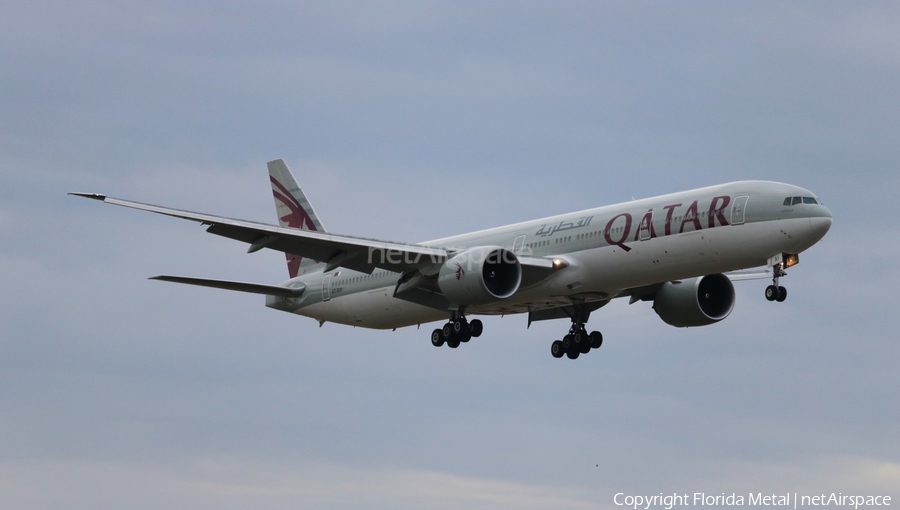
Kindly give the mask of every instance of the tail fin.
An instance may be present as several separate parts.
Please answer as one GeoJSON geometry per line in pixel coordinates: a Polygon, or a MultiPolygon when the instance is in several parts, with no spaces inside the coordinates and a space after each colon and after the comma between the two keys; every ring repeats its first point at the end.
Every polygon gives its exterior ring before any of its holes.
{"type": "MultiPolygon", "coordinates": [[[[326,232],[313,208],[300,188],[283,159],[278,159],[267,163],[278,218],[280,226],[320,232],[326,232]]],[[[297,255],[286,253],[289,274],[291,278],[307,273],[316,266],[321,262],[305,259],[297,255]]]]}

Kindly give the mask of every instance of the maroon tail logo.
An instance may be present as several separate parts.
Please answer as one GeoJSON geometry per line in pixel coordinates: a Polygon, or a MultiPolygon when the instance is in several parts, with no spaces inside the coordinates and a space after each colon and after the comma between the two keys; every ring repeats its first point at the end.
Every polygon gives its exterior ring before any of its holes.
{"type": "Polygon", "coordinates": [[[458,263],[454,263],[457,267],[457,269],[455,273],[456,279],[459,280],[464,276],[465,276],[465,271],[462,266],[458,263]]]}
{"type": "MultiPolygon", "coordinates": [[[[304,229],[312,231],[317,230],[312,220],[309,215],[296,200],[290,192],[279,182],[274,177],[270,176],[270,180],[273,185],[273,194],[275,198],[286,206],[291,211],[291,213],[279,218],[281,222],[285,223],[292,228],[304,229]]],[[[302,257],[287,252],[286,255],[290,278],[296,277],[299,273],[299,268],[302,261],[302,257]]]]}

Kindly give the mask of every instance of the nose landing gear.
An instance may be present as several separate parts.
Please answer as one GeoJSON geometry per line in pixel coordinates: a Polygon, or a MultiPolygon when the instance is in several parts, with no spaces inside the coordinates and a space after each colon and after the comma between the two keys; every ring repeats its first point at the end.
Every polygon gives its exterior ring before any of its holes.
{"type": "Polygon", "coordinates": [[[782,302],[786,299],[787,295],[787,291],[785,287],[781,286],[777,286],[777,284],[773,284],[766,288],[765,295],[767,300],[772,301],[782,302]]]}
{"type": "Polygon", "coordinates": [[[768,301],[784,302],[787,296],[787,291],[784,286],[779,286],[779,278],[786,276],[786,272],[784,271],[783,264],[779,263],[774,266],[773,284],[767,287],[765,291],[765,296],[768,301]]]}

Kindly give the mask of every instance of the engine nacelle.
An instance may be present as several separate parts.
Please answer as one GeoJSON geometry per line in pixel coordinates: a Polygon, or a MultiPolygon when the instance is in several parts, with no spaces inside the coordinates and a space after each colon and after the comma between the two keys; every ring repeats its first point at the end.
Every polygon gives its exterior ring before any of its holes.
{"type": "Polygon", "coordinates": [[[512,296],[518,289],[521,282],[522,272],[520,264],[515,254],[509,250],[495,246],[469,248],[447,260],[441,268],[438,277],[438,286],[446,298],[454,305],[462,306],[492,303],[512,296]]]}
{"type": "Polygon", "coordinates": [[[661,319],[668,324],[677,327],[692,327],[713,324],[727,317],[732,311],[735,301],[735,294],[733,285],[730,279],[722,274],[714,274],[702,277],[684,280],[677,282],[666,282],[657,293],[654,300],[654,309],[661,319]]]}

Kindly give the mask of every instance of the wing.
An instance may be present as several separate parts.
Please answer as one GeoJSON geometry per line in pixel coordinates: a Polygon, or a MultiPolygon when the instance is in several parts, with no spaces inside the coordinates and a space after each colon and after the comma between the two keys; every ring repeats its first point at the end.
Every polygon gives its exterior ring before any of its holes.
{"type": "Polygon", "coordinates": [[[249,253],[265,248],[298,255],[327,263],[326,272],[339,266],[371,274],[374,269],[379,268],[402,273],[418,270],[427,274],[446,260],[448,253],[446,249],[362,238],[303,230],[180,210],[110,197],[101,194],[81,193],[68,194],[97,200],[111,204],[165,215],[197,222],[208,226],[208,232],[250,244],[249,253]]]}
{"type": "MultiPolygon", "coordinates": [[[[325,272],[341,267],[370,274],[377,268],[407,274],[434,275],[451,252],[444,248],[377,240],[284,227],[181,210],[110,197],[101,194],[73,193],[68,194],[102,201],[111,204],[165,215],[197,222],[208,226],[207,231],[211,233],[250,244],[249,253],[265,248],[297,255],[326,263],[325,272]]],[[[534,284],[562,266],[554,266],[553,260],[539,257],[519,257],[523,270],[523,283],[534,284]]]]}
{"type": "Polygon", "coordinates": [[[759,270],[736,271],[724,273],[732,282],[737,281],[743,281],[765,279],[772,279],[772,272],[766,269],[757,269],[759,270]]]}

